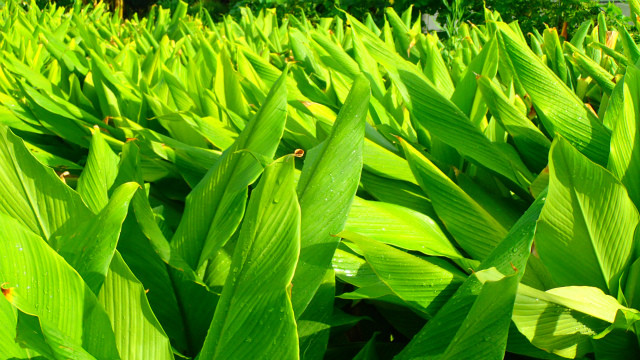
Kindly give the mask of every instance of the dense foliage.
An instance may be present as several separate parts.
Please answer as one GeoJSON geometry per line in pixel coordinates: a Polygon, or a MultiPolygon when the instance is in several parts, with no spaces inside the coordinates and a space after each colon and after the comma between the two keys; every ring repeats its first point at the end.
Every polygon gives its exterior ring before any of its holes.
{"type": "MultiPolygon", "coordinates": [[[[403,12],[410,7],[423,14],[437,14],[438,20],[446,30],[455,29],[459,23],[469,21],[479,24],[484,22],[483,10],[485,6],[493,11],[498,11],[506,22],[518,20],[524,33],[549,26],[562,28],[565,22],[570,31],[576,29],[584,20],[600,13],[604,5],[594,0],[565,0],[561,1],[549,0],[312,0],[308,1],[302,0],[188,0],[188,13],[192,15],[206,10],[216,20],[227,14],[237,17],[241,16],[241,8],[248,7],[255,13],[267,9],[274,9],[281,18],[290,14],[298,17],[303,16],[313,21],[326,17],[340,16],[344,11],[359,19],[369,16],[380,26],[384,21],[385,7],[393,7],[396,12],[403,12]]],[[[142,16],[155,4],[175,11],[181,0],[109,0],[111,7],[122,4],[125,16],[131,16],[136,12],[142,16]]],[[[51,2],[64,6],[71,6],[77,1],[71,0],[36,0],[41,7],[51,2]]],[[[604,6],[612,11],[607,12],[609,21],[623,16],[615,12],[616,6],[604,6]]]]}
{"type": "Polygon", "coordinates": [[[637,234],[640,200],[640,49],[623,26],[608,26],[603,15],[583,23],[567,42],[554,27],[525,37],[517,23],[505,23],[497,12],[486,11],[484,25],[462,24],[446,45],[434,35],[421,33],[421,22],[411,10],[398,14],[388,7],[383,25],[346,15],[312,21],[292,15],[280,22],[275,11],[240,9],[240,17],[215,22],[205,13],[188,17],[186,3],[179,3],[174,13],[155,6],[147,17],[124,20],[107,11],[104,4],[70,9],[7,4],[0,10],[0,257],[0,358],[95,359],[298,359],[501,359],[505,357],[631,359],[640,352],[640,241],[637,234]]]}

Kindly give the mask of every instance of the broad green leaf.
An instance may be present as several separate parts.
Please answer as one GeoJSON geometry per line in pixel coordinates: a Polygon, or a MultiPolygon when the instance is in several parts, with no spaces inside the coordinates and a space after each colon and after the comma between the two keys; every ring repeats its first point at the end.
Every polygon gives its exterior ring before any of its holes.
{"type": "Polygon", "coordinates": [[[194,356],[199,352],[206,336],[219,296],[207,290],[204,286],[194,283],[179,272],[172,269],[155,252],[150,240],[145,237],[131,212],[123,226],[121,238],[118,243],[118,250],[134,274],[148,291],[146,295],[153,311],[167,334],[174,348],[185,355],[194,356]],[[199,299],[196,303],[191,299],[199,299]]]}
{"type": "Polygon", "coordinates": [[[478,86],[492,114],[513,138],[516,147],[522,156],[523,160],[533,168],[539,170],[546,166],[548,157],[548,153],[551,143],[541,131],[521,112],[512,104],[501,90],[489,79],[481,76],[478,80],[478,86]]]}
{"type": "Polygon", "coordinates": [[[226,243],[239,224],[244,213],[248,185],[254,182],[262,171],[261,165],[248,151],[272,159],[284,129],[286,114],[286,93],[284,85],[287,78],[286,71],[274,85],[257,115],[247,125],[232,147],[226,150],[216,163],[187,197],[184,214],[171,243],[173,251],[177,251],[193,270],[200,270],[209,258],[226,243]]]}
{"type": "Polygon", "coordinates": [[[600,289],[583,286],[574,286],[551,289],[545,292],[528,287],[524,285],[520,285],[514,308],[513,319],[519,331],[527,337],[533,345],[564,357],[571,357],[582,356],[592,350],[591,338],[607,328],[609,324],[614,322],[619,309],[623,308],[615,299],[603,293],[600,289]]]}
{"type": "Polygon", "coordinates": [[[0,327],[0,346],[2,346],[2,356],[9,358],[29,358],[29,350],[20,347],[16,341],[17,311],[3,296],[0,300],[0,321],[4,326],[0,327]]]}
{"type": "Polygon", "coordinates": [[[77,190],[80,195],[89,208],[96,214],[100,212],[108,203],[108,191],[116,178],[117,174],[118,157],[113,152],[103,137],[99,128],[95,126],[92,132],[92,138],[87,163],[83,171],[78,180],[77,190]]]}
{"type": "Polygon", "coordinates": [[[515,299],[515,291],[518,285],[518,279],[515,275],[499,278],[493,278],[493,274],[487,273],[490,269],[473,274],[476,278],[489,277],[484,282],[481,290],[458,331],[445,351],[439,358],[444,359],[458,359],[470,354],[485,359],[500,359],[504,357],[509,326],[512,310],[512,305],[515,299]]]}
{"type": "Polygon", "coordinates": [[[82,277],[92,291],[97,295],[103,283],[115,252],[122,225],[128,212],[129,204],[134,194],[140,186],[135,183],[125,183],[116,189],[109,202],[95,218],[90,218],[77,228],[55,239],[52,245],[82,277]]]}
{"type": "Polygon", "coordinates": [[[81,345],[56,329],[46,324],[42,323],[38,317],[21,311],[19,311],[16,331],[17,335],[15,340],[27,349],[34,350],[38,353],[42,354],[48,358],[58,359],[59,358],[64,358],[84,360],[95,360],[96,358],[83,349],[81,345]]]}
{"type": "Polygon", "coordinates": [[[425,75],[436,88],[440,89],[445,97],[450,98],[455,89],[453,84],[447,67],[441,55],[441,52],[437,45],[438,41],[437,37],[427,33],[424,37],[420,36],[420,41],[422,46],[421,53],[423,62],[422,67],[423,65],[425,75]]]}
{"type": "Polygon", "coordinates": [[[427,193],[432,201],[435,211],[461,247],[475,259],[482,260],[486,258],[505,235],[507,231],[500,223],[478,204],[431,162],[418,151],[404,140],[400,140],[410,165],[423,190],[427,193]]]}
{"type": "MultiPolygon", "coordinates": [[[[482,50],[472,61],[466,69],[461,79],[456,85],[455,91],[451,97],[451,101],[471,119],[473,123],[477,125],[480,123],[477,118],[473,118],[472,114],[476,100],[478,88],[477,78],[479,74],[490,79],[494,78],[498,69],[499,59],[498,45],[496,40],[492,40],[484,46],[482,50]]],[[[486,115],[482,112],[482,116],[486,115]]]]}
{"type": "Polygon", "coordinates": [[[632,261],[634,246],[634,232],[639,220],[638,212],[629,198],[623,185],[610,173],[582,155],[562,138],[557,138],[552,147],[550,155],[550,179],[547,201],[540,217],[536,238],[536,247],[540,257],[559,286],[581,285],[594,286],[606,291],[616,291],[621,273],[632,261]]]}
{"type": "Polygon", "coordinates": [[[416,182],[415,178],[411,171],[411,170],[406,161],[399,156],[391,152],[379,145],[365,138],[364,153],[364,163],[363,168],[377,175],[388,178],[401,180],[415,184],[416,182]]]}
{"type": "Polygon", "coordinates": [[[300,212],[294,184],[294,157],[289,155],[267,167],[259,184],[252,194],[233,257],[229,273],[200,357],[210,359],[269,358],[298,359],[298,335],[289,290],[300,248],[300,212]]]}
{"type": "Polygon", "coordinates": [[[375,360],[379,359],[378,355],[375,348],[376,340],[378,333],[374,333],[372,337],[358,353],[352,360],[375,360]]]}
{"type": "Polygon", "coordinates": [[[347,283],[351,284],[360,288],[380,284],[380,280],[367,263],[365,259],[345,249],[346,248],[343,243],[336,251],[332,260],[332,266],[337,278],[347,283]]]}
{"type": "Polygon", "coordinates": [[[114,336],[109,319],[92,292],[82,279],[45,241],[42,237],[28,230],[23,224],[4,214],[0,214],[0,244],[5,251],[0,256],[0,281],[3,285],[3,295],[18,310],[32,316],[37,316],[44,331],[44,341],[64,359],[66,348],[60,348],[60,341],[71,343],[99,359],[119,359],[114,336]]]}
{"type": "Polygon", "coordinates": [[[326,352],[330,334],[332,327],[333,304],[335,295],[335,280],[336,276],[333,270],[328,270],[322,280],[315,295],[302,315],[296,319],[297,329],[299,338],[300,358],[304,360],[320,360],[324,358],[326,352]]]}
{"type": "Polygon", "coordinates": [[[640,259],[636,259],[632,265],[628,269],[628,275],[624,289],[624,296],[629,306],[636,309],[640,308],[640,259]]]}
{"type": "Polygon", "coordinates": [[[428,255],[455,258],[463,257],[450,242],[435,221],[425,215],[409,209],[393,204],[363,200],[356,196],[352,206],[344,229],[387,244],[409,250],[418,251],[428,255]]]}
{"type": "Polygon", "coordinates": [[[217,69],[215,83],[215,89],[220,103],[235,113],[245,118],[248,116],[248,110],[244,99],[240,90],[240,86],[237,73],[233,68],[227,51],[223,49],[219,55],[217,62],[217,69]]]}
{"type": "MultiPolygon", "coordinates": [[[[475,274],[467,278],[457,291],[434,317],[422,329],[403,350],[399,356],[400,359],[423,357],[431,357],[451,358],[452,352],[460,348],[469,348],[472,353],[483,352],[490,358],[501,358],[505,348],[511,315],[510,311],[513,307],[518,280],[522,278],[530,253],[538,218],[543,207],[544,199],[540,198],[532,205],[512,228],[504,239],[481,265],[475,274]],[[501,297],[494,300],[496,292],[485,288],[487,276],[502,284],[501,297]],[[494,316],[494,312],[477,311],[494,305],[498,303],[503,312],[508,309],[509,313],[502,313],[502,318],[494,316]],[[481,328],[484,334],[465,339],[464,334],[469,331],[477,331],[481,328]],[[487,320],[484,315],[490,313],[491,320],[487,320]],[[485,341],[485,336],[489,336],[489,341],[485,341]],[[479,276],[484,272],[486,276],[479,276]],[[509,275],[505,277],[499,273],[509,275]],[[493,268],[491,272],[486,271],[493,268]],[[465,327],[466,322],[469,326],[465,327]]],[[[499,285],[495,283],[491,287],[499,285]]]]}
{"type": "Polygon", "coordinates": [[[0,211],[16,219],[33,232],[39,234],[47,240],[56,232],[62,229],[72,229],[76,227],[91,214],[82,201],[79,195],[61,181],[52,170],[39,163],[33,155],[29,153],[22,140],[14,135],[7,127],[0,125],[0,180],[3,185],[0,189],[0,211]]]}
{"type": "Polygon", "coordinates": [[[562,82],[569,85],[567,70],[567,66],[557,29],[553,28],[548,28],[543,31],[543,49],[546,53],[547,61],[550,70],[554,72],[562,82]]]}
{"type": "Polygon", "coordinates": [[[380,201],[400,205],[418,211],[435,219],[436,215],[430,201],[418,185],[398,180],[395,180],[372,174],[364,169],[361,176],[361,185],[371,196],[380,201]]]}
{"type": "Polygon", "coordinates": [[[363,236],[347,231],[342,231],[339,236],[353,242],[362,252],[368,263],[381,281],[391,289],[393,293],[416,309],[429,315],[433,316],[453,293],[457,290],[458,286],[464,281],[465,275],[459,270],[445,261],[437,258],[420,258],[363,236]]]}
{"type": "Polygon", "coordinates": [[[608,169],[626,186],[629,196],[636,206],[640,206],[640,180],[637,175],[640,174],[640,134],[638,130],[640,115],[640,68],[633,65],[628,67],[624,78],[616,87],[611,97],[605,117],[605,123],[609,123],[613,130],[611,141],[611,151],[609,156],[608,169]]]}
{"type": "Polygon", "coordinates": [[[323,53],[320,53],[320,60],[328,66],[352,78],[354,78],[361,72],[355,60],[350,57],[339,45],[334,42],[327,36],[317,31],[310,34],[314,42],[313,46],[317,49],[322,49],[323,53]]]}
{"type": "Polygon", "coordinates": [[[501,45],[505,56],[510,60],[518,79],[532,99],[539,117],[548,133],[553,136],[557,133],[564,137],[579,150],[595,162],[602,164],[606,163],[609,151],[610,130],[605,127],[602,123],[558,77],[526,46],[506,24],[498,23],[501,45]]]}
{"type": "MultiPolygon", "coordinates": [[[[640,50],[635,42],[632,37],[626,29],[625,27],[621,27],[621,35],[622,33],[621,39],[626,57],[633,63],[637,62],[640,57],[640,50]]],[[[636,0],[631,0],[639,4],[636,0]]],[[[640,9],[640,6],[637,8],[640,9]]]]}
{"type": "Polygon", "coordinates": [[[410,100],[409,105],[416,120],[433,135],[463,154],[521,186],[527,185],[533,178],[520,159],[514,158],[491,142],[474,126],[466,115],[455,105],[440,93],[412,64],[408,63],[398,55],[389,52],[379,39],[372,34],[368,29],[354,18],[349,16],[350,21],[358,33],[363,38],[363,42],[376,60],[390,70],[390,76],[397,77],[395,85],[402,84],[401,93],[405,92],[404,98],[410,100]]]}
{"type": "Polygon", "coordinates": [[[606,94],[610,95],[615,85],[614,81],[615,77],[604,69],[598,64],[587,56],[583,55],[576,51],[573,53],[573,57],[576,62],[582,71],[589,76],[595,81],[599,84],[602,89],[606,94]]]}
{"type": "Polygon", "coordinates": [[[104,283],[98,295],[98,300],[105,310],[111,321],[121,359],[173,359],[173,355],[169,341],[167,337],[151,309],[146,297],[145,291],[142,285],[134,275],[122,258],[120,254],[116,252],[112,260],[104,283]]]}
{"type": "Polygon", "coordinates": [[[315,294],[327,270],[331,269],[331,259],[340,240],[334,236],[343,229],[349,210],[357,189],[363,162],[364,134],[364,126],[367,112],[370,89],[367,79],[360,75],[354,82],[352,89],[333,126],[331,134],[323,143],[308,152],[297,188],[302,214],[301,248],[300,257],[293,281],[292,299],[296,318],[300,317],[315,294]]]}
{"type": "Polygon", "coordinates": [[[584,21],[580,26],[575,32],[572,37],[570,43],[581,51],[585,50],[584,49],[584,42],[590,28],[593,24],[593,20],[584,21]]]}

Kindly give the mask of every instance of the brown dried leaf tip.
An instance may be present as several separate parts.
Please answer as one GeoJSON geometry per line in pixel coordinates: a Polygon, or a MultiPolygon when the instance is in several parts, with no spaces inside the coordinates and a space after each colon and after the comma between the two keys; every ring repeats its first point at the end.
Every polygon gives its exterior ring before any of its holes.
{"type": "Polygon", "coordinates": [[[12,298],[12,289],[14,288],[5,288],[5,285],[8,283],[4,283],[0,285],[0,288],[2,292],[3,296],[5,296],[6,299],[11,302],[12,298]]]}
{"type": "Polygon", "coordinates": [[[305,152],[303,149],[297,149],[295,150],[293,155],[296,157],[300,158],[304,156],[305,152]]]}

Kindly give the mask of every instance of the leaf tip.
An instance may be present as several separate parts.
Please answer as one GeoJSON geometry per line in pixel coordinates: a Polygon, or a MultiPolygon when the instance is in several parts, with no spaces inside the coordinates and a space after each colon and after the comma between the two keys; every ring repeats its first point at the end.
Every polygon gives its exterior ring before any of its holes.
{"type": "Polygon", "coordinates": [[[1,290],[4,297],[10,302],[12,301],[13,296],[12,291],[13,293],[13,288],[6,287],[4,286],[8,284],[6,283],[4,283],[0,285],[0,290],[1,290]]]}

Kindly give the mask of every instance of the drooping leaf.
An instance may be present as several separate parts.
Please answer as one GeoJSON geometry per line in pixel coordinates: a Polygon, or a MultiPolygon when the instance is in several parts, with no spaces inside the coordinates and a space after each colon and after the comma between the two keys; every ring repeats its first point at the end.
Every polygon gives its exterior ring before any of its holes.
{"type": "Polygon", "coordinates": [[[403,207],[382,202],[367,201],[356,197],[353,203],[344,229],[382,242],[409,250],[419,251],[428,255],[458,258],[463,257],[447,238],[436,222],[427,216],[403,207]]]}
{"type": "Polygon", "coordinates": [[[529,256],[538,219],[545,200],[540,198],[524,214],[486,260],[482,262],[475,275],[469,276],[457,291],[435,316],[411,341],[402,351],[398,358],[404,359],[428,356],[443,358],[456,358],[452,355],[459,349],[466,349],[471,353],[483,353],[485,358],[498,358],[502,356],[507,343],[507,334],[516,292],[518,280],[522,278],[529,256]],[[469,337],[464,335],[468,332],[482,331],[480,335],[469,337]],[[492,286],[485,289],[487,279],[494,282],[492,286]],[[499,305],[493,312],[485,310],[493,305],[499,305]],[[503,287],[501,291],[490,290],[495,286],[503,287]],[[507,310],[496,317],[495,312],[507,310]],[[483,317],[490,312],[491,320],[483,317]],[[494,298],[497,293],[501,294],[498,299],[494,298]],[[485,272],[492,267],[492,272],[485,272]]]}
{"type": "Polygon", "coordinates": [[[520,285],[514,308],[513,319],[519,331],[527,337],[533,345],[552,353],[571,358],[584,355],[592,350],[591,338],[607,328],[610,324],[614,322],[619,309],[623,308],[615,299],[605,294],[599,289],[591,287],[581,286],[556,288],[545,292],[528,287],[524,285],[520,285]]]}
{"type": "Polygon", "coordinates": [[[460,284],[464,281],[465,275],[459,270],[445,261],[437,258],[420,258],[379,242],[351,232],[345,231],[338,235],[353,242],[362,252],[365,258],[380,280],[392,290],[394,294],[424,313],[433,316],[444,303],[457,289],[460,284]]]}

